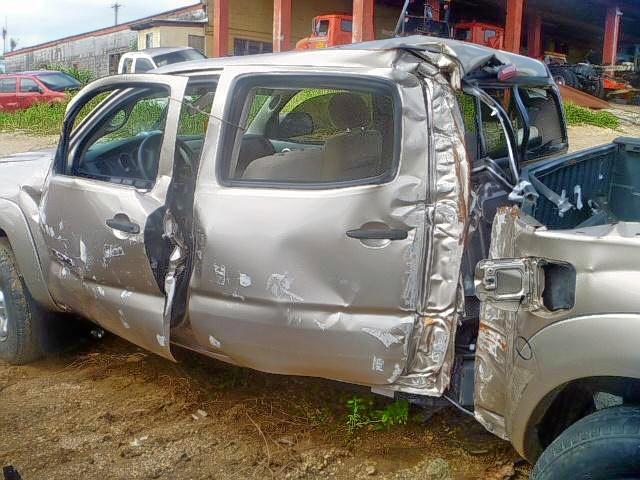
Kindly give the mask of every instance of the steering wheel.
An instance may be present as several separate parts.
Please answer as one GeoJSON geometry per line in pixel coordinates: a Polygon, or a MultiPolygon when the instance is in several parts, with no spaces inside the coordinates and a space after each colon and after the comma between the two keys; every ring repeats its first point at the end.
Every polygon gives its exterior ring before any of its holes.
{"type": "Polygon", "coordinates": [[[159,153],[163,137],[163,132],[159,131],[154,131],[147,135],[139,145],[136,161],[136,166],[141,176],[146,180],[154,180],[157,171],[150,171],[155,165],[157,169],[159,153]]]}
{"type": "MultiPolygon", "coordinates": [[[[138,150],[137,161],[136,167],[145,180],[153,181],[157,173],[158,160],[163,136],[163,132],[156,131],[149,134],[141,143],[138,150]]],[[[187,167],[189,175],[195,175],[194,166],[192,160],[194,157],[194,153],[187,143],[176,137],[176,155],[179,154],[182,160],[187,167]]]]}

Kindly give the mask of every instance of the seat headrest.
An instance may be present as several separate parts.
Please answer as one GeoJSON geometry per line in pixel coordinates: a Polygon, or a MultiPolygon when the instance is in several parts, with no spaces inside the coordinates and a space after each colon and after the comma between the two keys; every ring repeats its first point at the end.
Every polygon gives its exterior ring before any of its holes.
{"type": "Polygon", "coordinates": [[[370,120],[369,110],[364,100],[360,96],[349,93],[338,93],[331,98],[329,104],[328,109],[331,121],[338,129],[351,129],[365,127],[369,124],[370,120]]]}

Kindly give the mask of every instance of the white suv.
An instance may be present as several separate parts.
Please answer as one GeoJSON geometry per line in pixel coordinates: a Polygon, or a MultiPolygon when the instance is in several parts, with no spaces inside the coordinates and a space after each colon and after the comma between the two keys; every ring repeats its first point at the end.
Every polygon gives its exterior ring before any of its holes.
{"type": "Polygon", "coordinates": [[[144,73],[159,67],[171,64],[207,58],[200,51],[189,47],[162,47],[160,48],[151,48],[139,51],[125,53],[121,58],[118,67],[118,74],[129,73],[144,73]]]}

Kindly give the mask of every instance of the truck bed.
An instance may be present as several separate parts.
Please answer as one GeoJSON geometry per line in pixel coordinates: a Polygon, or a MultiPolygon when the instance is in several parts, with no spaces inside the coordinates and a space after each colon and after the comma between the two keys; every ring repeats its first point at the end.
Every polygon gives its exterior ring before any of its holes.
{"type": "Polygon", "coordinates": [[[573,153],[523,170],[522,178],[529,180],[540,195],[536,201],[524,201],[523,210],[551,230],[570,229],[615,223],[622,221],[633,222],[640,221],[640,139],[630,138],[619,138],[610,144],[573,153]],[[569,202],[565,208],[558,208],[558,198],[569,202]]]}

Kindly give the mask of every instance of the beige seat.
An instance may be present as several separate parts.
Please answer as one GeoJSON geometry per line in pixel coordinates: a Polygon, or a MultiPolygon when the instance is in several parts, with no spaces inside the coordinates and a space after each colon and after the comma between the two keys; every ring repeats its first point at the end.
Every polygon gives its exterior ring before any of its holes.
{"type": "Polygon", "coordinates": [[[242,179],[303,182],[342,181],[376,176],[381,173],[382,149],[382,137],[379,132],[366,129],[370,122],[370,111],[363,99],[355,94],[341,93],[333,96],[328,107],[331,120],[335,127],[343,132],[327,138],[324,148],[307,148],[278,153],[258,158],[249,163],[242,175],[242,179]]]}
{"type": "Polygon", "coordinates": [[[328,138],[325,144],[325,159],[323,167],[323,178],[328,181],[333,180],[343,181],[376,176],[382,172],[382,136],[380,132],[372,130],[366,130],[371,120],[371,113],[364,100],[358,95],[347,93],[335,94],[331,99],[328,107],[331,120],[335,127],[345,132],[328,138]]]}

